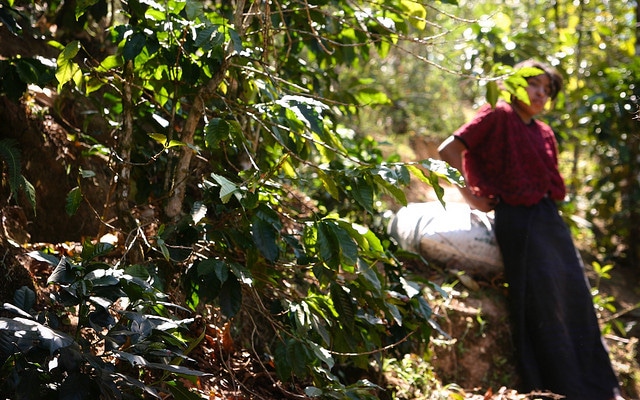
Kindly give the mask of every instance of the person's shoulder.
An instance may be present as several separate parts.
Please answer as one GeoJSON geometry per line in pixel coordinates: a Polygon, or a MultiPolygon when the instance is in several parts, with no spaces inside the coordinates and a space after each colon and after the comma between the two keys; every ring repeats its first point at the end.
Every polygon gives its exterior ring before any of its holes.
{"type": "Polygon", "coordinates": [[[478,111],[478,116],[485,117],[483,118],[502,119],[508,118],[515,113],[510,104],[505,101],[501,100],[494,105],[487,103],[480,107],[478,111]]]}
{"type": "Polygon", "coordinates": [[[551,126],[549,125],[545,122],[541,120],[537,119],[535,119],[535,126],[536,126],[538,130],[547,135],[551,136],[555,136],[555,133],[551,126]]]}
{"type": "Polygon", "coordinates": [[[504,100],[499,100],[493,108],[494,112],[505,115],[511,115],[515,113],[515,112],[511,104],[504,100]]]}

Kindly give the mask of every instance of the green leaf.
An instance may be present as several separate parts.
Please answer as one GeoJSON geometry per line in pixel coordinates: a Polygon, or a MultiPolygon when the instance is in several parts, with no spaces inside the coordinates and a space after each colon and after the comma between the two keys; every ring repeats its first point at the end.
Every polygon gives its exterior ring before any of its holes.
{"type": "Polygon", "coordinates": [[[36,193],[35,188],[27,179],[22,176],[22,187],[27,198],[34,212],[35,215],[36,212],[36,193]]]}
{"type": "Polygon", "coordinates": [[[381,282],[376,271],[372,266],[360,259],[358,262],[358,273],[361,274],[370,285],[374,289],[376,294],[380,293],[382,288],[381,282]]]}
{"type": "Polygon", "coordinates": [[[230,181],[226,178],[220,175],[214,174],[216,173],[211,173],[211,177],[217,182],[220,187],[220,192],[219,197],[223,203],[227,203],[230,199],[233,194],[239,194],[239,189],[237,185],[230,181]]]}
{"type": "Polygon", "coordinates": [[[343,267],[351,266],[354,267],[358,259],[358,247],[350,233],[340,225],[334,221],[329,221],[328,224],[336,238],[340,253],[340,261],[345,264],[343,267]]]}
{"type": "Polygon", "coordinates": [[[406,280],[406,278],[402,277],[400,277],[400,281],[402,285],[402,287],[408,297],[411,298],[420,295],[421,291],[419,286],[414,282],[406,280]]]}
{"type": "Polygon", "coordinates": [[[148,136],[158,143],[162,145],[167,149],[175,147],[185,146],[185,143],[175,140],[171,140],[169,141],[166,135],[158,133],[149,133],[148,136]]]}
{"type": "Polygon", "coordinates": [[[493,108],[496,105],[499,97],[499,90],[498,83],[495,81],[489,81],[486,86],[486,96],[487,100],[491,105],[493,108]]]}
{"type": "MultiPolygon", "coordinates": [[[[18,33],[19,29],[20,29],[13,15],[5,8],[1,6],[0,11],[0,22],[7,27],[10,32],[14,34],[18,33]]],[[[14,0],[8,0],[9,7],[13,7],[14,0]]]]}
{"type": "Polygon", "coordinates": [[[57,58],[57,71],[55,76],[58,81],[58,92],[68,82],[72,80],[77,81],[82,75],[79,65],[73,61],[80,49],[80,41],[71,41],[64,49],[57,58]]]}
{"type": "Polygon", "coordinates": [[[186,15],[188,20],[193,21],[197,18],[202,19],[204,14],[204,7],[203,3],[199,0],[187,0],[185,7],[186,15]]]}
{"type": "Polygon", "coordinates": [[[309,354],[308,349],[301,341],[293,339],[287,349],[287,354],[291,363],[292,371],[296,376],[301,377],[306,375],[307,371],[307,367],[311,362],[311,358],[309,354]]]}
{"type": "Polygon", "coordinates": [[[323,184],[323,186],[331,196],[333,198],[338,201],[340,197],[339,194],[339,190],[333,178],[322,170],[318,168],[317,172],[319,177],[323,184]]]}
{"type": "Polygon", "coordinates": [[[229,139],[230,127],[228,122],[220,118],[214,118],[210,120],[205,129],[205,141],[208,147],[213,148],[219,148],[219,143],[226,139],[229,139]]]}
{"type": "Polygon", "coordinates": [[[454,184],[460,185],[464,185],[464,179],[458,170],[452,167],[447,163],[441,160],[431,159],[425,159],[420,162],[420,165],[424,168],[438,176],[444,178],[450,182],[454,184]]]}
{"type": "Polygon", "coordinates": [[[17,148],[17,141],[10,139],[2,139],[0,142],[0,156],[5,163],[7,170],[9,185],[13,196],[16,197],[18,193],[18,190],[21,186],[22,181],[21,174],[20,152],[17,148]]]}
{"type": "Polygon", "coordinates": [[[105,85],[105,82],[98,78],[94,77],[91,77],[85,81],[85,95],[88,96],[101,88],[105,85]]]}
{"type": "Polygon", "coordinates": [[[222,260],[214,259],[209,258],[201,261],[197,266],[197,270],[198,276],[203,276],[208,275],[213,273],[218,279],[221,283],[226,282],[228,276],[229,268],[227,264],[222,260]]]}
{"type": "Polygon", "coordinates": [[[332,356],[330,351],[307,339],[306,344],[310,347],[314,354],[319,360],[327,365],[330,370],[334,367],[335,363],[332,356]]]}
{"type": "Polygon", "coordinates": [[[402,7],[408,15],[410,23],[419,30],[424,30],[426,26],[426,20],[427,12],[426,8],[417,2],[409,0],[401,0],[401,5],[402,7]]]}
{"type": "Polygon", "coordinates": [[[402,327],[403,321],[402,315],[400,312],[397,306],[395,306],[395,305],[385,301],[384,304],[386,305],[387,309],[387,310],[391,315],[396,324],[397,324],[402,327]]]}
{"type": "Polygon", "coordinates": [[[392,196],[397,201],[402,205],[407,205],[407,200],[406,196],[405,191],[398,187],[396,183],[390,182],[380,175],[375,175],[374,180],[384,192],[392,196]]]}
{"type": "Polygon", "coordinates": [[[544,72],[543,70],[536,67],[532,67],[528,66],[529,67],[523,67],[516,70],[516,76],[520,76],[525,78],[530,77],[537,76],[543,74],[544,72]]]}
{"type": "Polygon", "coordinates": [[[136,56],[140,54],[146,43],[147,38],[145,34],[140,32],[137,32],[127,37],[126,42],[123,49],[123,56],[125,61],[133,60],[136,56]]]}
{"type": "Polygon", "coordinates": [[[212,43],[214,37],[218,36],[218,26],[214,25],[210,25],[198,31],[194,44],[198,47],[202,48],[204,50],[209,50],[213,47],[212,43]]]}
{"type": "Polygon", "coordinates": [[[35,304],[36,300],[36,296],[34,291],[26,286],[23,286],[17,290],[14,294],[14,305],[27,312],[32,309],[35,304]]]}
{"type": "Polygon", "coordinates": [[[19,349],[26,344],[30,349],[35,342],[45,349],[49,350],[50,354],[54,354],[58,350],[73,345],[75,342],[73,338],[63,333],[51,329],[35,321],[19,317],[11,319],[5,318],[0,318],[0,330],[8,333],[6,340],[13,340],[16,349],[19,349]],[[9,335],[13,334],[13,338],[9,335]]]}
{"type": "Polygon", "coordinates": [[[351,185],[351,191],[349,191],[350,194],[356,201],[359,204],[367,211],[372,214],[374,214],[373,206],[374,204],[374,191],[372,186],[364,179],[360,178],[355,178],[351,185]]]}
{"type": "Polygon", "coordinates": [[[342,286],[336,283],[332,283],[330,287],[330,294],[334,307],[338,314],[341,324],[351,332],[355,329],[355,308],[350,295],[346,292],[342,286]]]}
{"type": "Polygon", "coordinates": [[[263,215],[256,213],[252,219],[252,227],[251,232],[253,240],[257,247],[266,259],[274,263],[279,257],[279,248],[278,244],[279,236],[279,229],[276,228],[272,222],[266,220],[263,215]]]}
{"type": "Polygon", "coordinates": [[[227,32],[229,35],[235,51],[240,54],[244,48],[242,42],[242,40],[240,36],[237,31],[233,29],[227,28],[227,32]]]}
{"type": "Polygon", "coordinates": [[[420,316],[426,321],[430,320],[433,314],[433,310],[423,296],[415,296],[410,302],[418,304],[413,304],[415,312],[420,316]]]}
{"type": "Polygon", "coordinates": [[[68,192],[66,199],[66,204],[65,208],[66,214],[70,216],[75,215],[83,199],[83,195],[80,187],[76,186],[68,192]]]}
{"type": "Polygon", "coordinates": [[[108,254],[114,250],[114,246],[112,244],[104,242],[99,242],[95,244],[88,240],[84,240],[82,249],[81,256],[84,261],[88,261],[104,256],[108,254]]]}
{"type": "Polygon", "coordinates": [[[367,227],[341,219],[337,219],[336,223],[349,233],[350,237],[357,242],[358,246],[365,251],[373,253],[382,253],[384,250],[379,238],[367,227]]]}
{"type": "Polygon", "coordinates": [[[241,308],[242,302],[242,287],[235,275],[229,275],[229,277],[222,285],[219,295],[220,308],[222,312],[226,317],[231,318],[235,316],[241,308]]]}
{"type": "Polygon", "coordinates": [[[359,90],[354,94],[360,105],[365,105],[369,106],[378,105],[390,104],[392,102],[387,95],[382,91],[371,88],[367,88],[359,90]]]}
{"type": "Polygon", "coordinates": [[[291,381],[292,375],[292,368],[287,352],[288,345],[290,338],[285,341],[278,341],[275,348],[274,361],[278,378],[285,382],[291,381]]]}
{"type": "Polygon", "coordinates": [[[32,63],[33,60],[24,59],[20,59],[16,64],[16,69],[20,77],[24,82],[29,83],[36,83],[40,81],[39,72],[32,63]]]}
{"type": "Polygon", "coordinates": [[[164,382],[168,387],[175,400],[200,400],[203,398],[188,388],[187,388],[183,382],[184,381],[176,380],[174,381],[168,381],[164,382]]]}
{"type": "Polygon", "coordinates": [[[72,270],[72,266],[67,262],[66,257],[62,257],[54,270],[48,278],[47,283],[54,283],[63,285],[72,283],[76,277],[72,270]]]}
{"type": "Polygon", "coordinates": [[[77,0],[76,3],[76,7],[75,14],[76,20],[81,16],[83,15],[86,9],[96,4],[100,0],[77,0]]]}
{"type": "Polygon", "coordinates": [[[305,390],[305,395],[309,397],[319,397],[325,392],[321,389],[313,386],[306,386],[304,392],[305,390]]]}
{"type": "Polygon", "coordinates": [[[113,353],[117,358],[128,361],[133,367],[145,367],[155,369],[162,370],[181,375],[194,376],[206,376],[211,374],[176,365],[151,362],[141,356],[122,351],[115,350],[113,353]]]}
{"type": "Polygon", "coordinates": [[[96,69],[97,72],[106,72],[112,69],[118,68],[124,65],[124,58],[120,55],[116,54],[114,55],[110,55],[105,58],[96,69]]]}
{"type": "Polygon", "coordinates": [[[321,136],[324,135],[322,113],[327,107],[326,105],[316,100],[302,96],[291,96],[287,95],[277,102],[277,103],[291,111],[297,120],[302,122],[313,132],[321,136]]]}
{"type": "Polygon", "coordinates": [[[60,260],[56,257],[53,255],[49,254],[39,251],[32,251],[28,253],[30,257],[38,261],[47,263],[51,266],[55,267],[59,264],[60,260]]]}
{"type": "Polygon", "coordinates": [[[422,160],[421,164],[427,171],[427,172],[413,165],[407,165],[407,169],[415,176],[423,182],[428,184],[432,187],[440,202],[444,205],[444,188],[440,186],[439,179],[443,178],[451,183],[461,186],[466,185],[463,177],[458,170],[450,166],[445,161],[430,159],[422,160]]]}
{"type": "Polygon", "coordinates": [[[327,221],[320,221],[317,225],[317,233],[316,250],[321,260],[325,262],[330,268],[337,268],[339,264],[340,258],[339,245],[334,232],[327,221]]]}

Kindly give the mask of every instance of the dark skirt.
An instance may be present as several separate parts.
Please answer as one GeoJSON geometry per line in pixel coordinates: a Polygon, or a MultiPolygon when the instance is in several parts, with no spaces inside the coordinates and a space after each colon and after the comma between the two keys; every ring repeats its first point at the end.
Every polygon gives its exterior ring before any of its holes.
{"type": "Polygon", "coordinates": [[[495,211],[495,231],[505,266],[505,277],[509,287],[509,307],[513,331],[513,338],[523,385],[521,389],[524,393],[536,390],[547,391],[563,395],[569,400],[610,400],[617,389],[618,383],[602,339],[582,261],[574,245],[568,228],[559,214],[556,205],[551,199],[546,198],[532,207],[506,205],[500,202],[495,211]]]}

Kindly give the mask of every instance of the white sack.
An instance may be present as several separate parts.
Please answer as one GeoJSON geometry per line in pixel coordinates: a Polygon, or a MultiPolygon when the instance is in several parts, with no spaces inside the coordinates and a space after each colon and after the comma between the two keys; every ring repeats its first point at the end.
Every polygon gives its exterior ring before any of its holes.
{"type": "Polygon", "coordinates": [[[438,262],[464,270],[470,273],[491,274],[502,272],[503,266],[502,260],[493,230],[493,215],[470,209],[466,203],[446,202],[446,210],[440,202],[427,202],[425,203],[412,203],[400,209],[389,223],[388,232],[398,243],[403,249],[421,254],[425,259],[438,262]]]}

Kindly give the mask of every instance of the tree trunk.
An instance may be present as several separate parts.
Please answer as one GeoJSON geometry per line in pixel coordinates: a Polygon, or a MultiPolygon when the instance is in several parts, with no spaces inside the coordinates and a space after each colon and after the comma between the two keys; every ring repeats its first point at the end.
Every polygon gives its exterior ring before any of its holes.
{"type": "MultiPolygon", "coordinates": [[[[190,167],[193,151],[190,146],[193,142],[194,136],[197,129],[204,116],[205,112],[206,102],[214,96],[219,86],[222,82],[225,76],[230,63],[230,56],[226,56],[220,67],[220,68],[208,83],[200,89],[194,99],[193,105],[189,113],[183,129],[180,140],[187,146],[182,146],[176,166],[170,197],[165,208],[165,215],[175,221],[183,214],[182,208],[186,192],[187,185],[190,174],[190,167]]],[[[242,30],[246,23],[242,20],[245,0],[239,0],[236,6],[235,25],[239,35],[242,36],[242,30]]]]}

